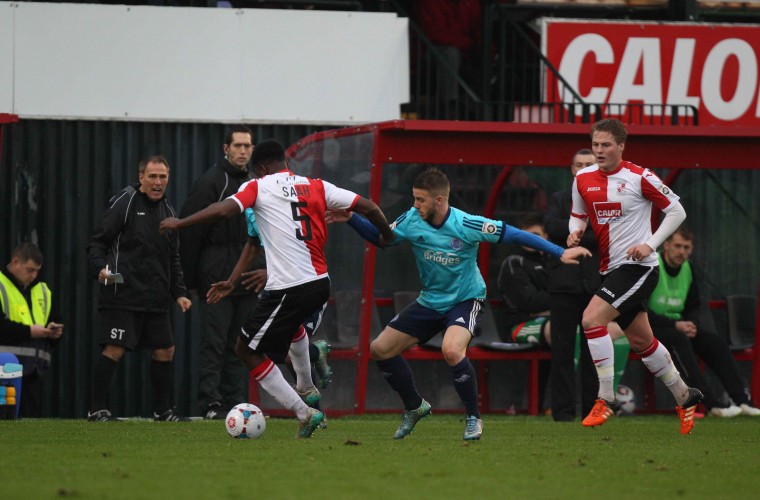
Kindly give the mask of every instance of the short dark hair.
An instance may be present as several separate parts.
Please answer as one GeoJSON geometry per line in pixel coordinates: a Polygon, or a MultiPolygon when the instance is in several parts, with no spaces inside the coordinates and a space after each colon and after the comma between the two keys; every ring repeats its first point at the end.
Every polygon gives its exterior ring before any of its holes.
{"type": "Polygon", "coordinates": [[[587,148],[582,148],[575,153],[573,157],[574,158],[579,155],[592,155],[594,154],[593,151],[587,148]]]}
{"type": "Polygon", "coordinates": [[[592,139],[595,132],[600,131],[609,132],[615,139],[618,144],[626,143],[627,137],[627,131],[624,126],[623,123],[616,119],[607,118],[598,121],[591,127],[591,135],[592,139]]]}
{"type": "Polygon", "coordinates": [[[544,221],[543,214],[539,212],[528,212],[519,219],[518,226],[519,229],[523,229],[537,225],[544,227],[544,221]]]}
{"type": "Polygon", "coordinates": [[[693,232],[690,228],[685,225],[681,225],[666,239],[668,240],[672,239],[674,235],[678,235],[685,240],[689,241],[693,241],[694,236],[693,232]]]}
{"type": "Polygon", "coordinates": [[[285,161],[285,149],[281,143],[274,139],[267,139],[255,145],[251,160],[251,165],[255,167],[261,164],[273,161],[285,161]]]}
{"type": "Polygon", "coordinates": [[[15,247],[12,252],[12,258],[18,258],[20,262],[24,263],[30,260],[41,266],[43,263],[43,255],[39,248],[34,244],[30,242],[23,242],[15,247]]]}
{"type": "Polygon", "coordinates": [[[167,167],[167,171],[170,171],[170,167],[168,162],[164,156],[158,155],[153,155],[155,156],[150,156],[140,161],[138,165],[138,172],[143,173],[149,163],[158,163],[163,164],[167,167]]]}
{"type": "Polygon", "coordinates": [[[447,197],[451,186],[445,173],[441,170],[432,166],[419,174],[413,181],[413,188],[425,190],[435,194],[445,194],[447,197]]]}
{"type": "Polygon", "coordinates": [[[224,144],[228,146],[233,142],[233,134],[238,133],[245,133],[250,135],[252,142],[253,140],[253,133],[250,128],[244,125],[237,124],[227,127],[225,134],[225,140],[224,144]]]}

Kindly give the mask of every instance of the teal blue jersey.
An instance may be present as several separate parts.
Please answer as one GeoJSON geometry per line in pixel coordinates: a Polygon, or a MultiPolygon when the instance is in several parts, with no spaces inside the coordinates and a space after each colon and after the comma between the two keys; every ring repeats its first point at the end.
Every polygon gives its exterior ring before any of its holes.
{"type": "Polygon", "coordinates": [[[417,302],[426,307],[444,313],[460,302],[471,299],[486,299],[486,285],[477,266],[477,255],[480,242],[497,243],[501,241],[504,228],[502,222],[475,215],[471,215],[455,208],[451,207],[445,220],[440,227],[435,227],[420,218],[418,210],[414,208],[399,216],[392,226],[396,235],[394,244],[407,240],[412,246],[423,287],[417,302]]]}
{"type": "MultiPolygon", "coordinates": [[[[246,219],[248,236],[252,238],[258,238],[260,242],[261,240],[259,229],[256,223],[256,218],[254,212],[252,208],[248,208],[244,211],[246,219]]],[[[260,245],[263,246],[263,241],[260,245]]]]}

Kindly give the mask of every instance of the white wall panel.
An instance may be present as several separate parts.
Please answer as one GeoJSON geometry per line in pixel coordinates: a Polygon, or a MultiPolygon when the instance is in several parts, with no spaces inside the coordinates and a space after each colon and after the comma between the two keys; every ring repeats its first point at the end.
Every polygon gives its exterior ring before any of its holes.
{"type": "MultiPolygon", "coordinates": [[[[10,39],[0,31],[0,63],[10,49],[15,51],[14,112],[23,117],[182,121],[352,124],[399,118],[400,104],[409,100],[407,21],[389,13],[333,12],[287,10],[139,7],[77,4],[15,3],[15,38],[10,39]]],[[[0,100],[9,91],[0,82],[0,100]]]]}
{"type": "Polygon", "coordinates": [[[8,2],[2,2],[0,5],[0,113],[13,113],[13,24],[15,5],[8,2]]]}
{"type": "Polygon", "coordinates": [[[313,11],[285,11],[248,9],[243,19],[243,34],[251,51],[250,64],[243,65],[243,113],[246,118],[257,119],[278,115],[287,121],[318,122],[325,119],[330,122],[378,121],[399,118],[399,103],[408,101],[408,48],[406,19],[402,20],[391,14],[313,11]],[[405,86],[400,90],[399,79],[403,79],[405,86]]]}
{"type": "Polygon", "coordinates": [[[192,120],[209,121],[238,118],[239,78],[225,79],[223,73],[236,65],[237,16],[232,12],[213,9],[191,9],[34,3],[20,5],[16,14],[16,106],[18,115],[41,117],[114,118],[142,120],[192,120]]]}

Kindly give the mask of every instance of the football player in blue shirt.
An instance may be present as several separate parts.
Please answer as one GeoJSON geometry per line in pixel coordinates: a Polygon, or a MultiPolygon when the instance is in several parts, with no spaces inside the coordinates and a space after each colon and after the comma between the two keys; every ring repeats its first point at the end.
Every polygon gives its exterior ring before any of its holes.
{"type": "MultiPolygon", "coordinates": [[[[370,345],[370,352],[388,383],[401,397],[404,407],[401,424],[394,435],[394,439],[401,439],[410,434],[419,420],[431,413],[431,406],[417,391],[410,366],[401,354],[410,347],[426,342],[443,330],[442,355],[451,369],[454,386],[464,405],[466,413],[464,440],[479,440],[482,432],[475,370],[465,353],[479,323],[482,305],[486,297],[486,286],[477,266],[477,253],[480,242],[518,244],[534,248],[560,259],[565,263],[578,263],[578,259],[592,254],[583,247],[564,249],[541,238],[498,221],[467,213],[449,206],[449,180],[440,169],[430,168],[418,175],[413,183],[414,206],[391,225],[397,238],[391,245],[406,241],[410,243],[415,256],[423,288],[417,300],[398,314],[370,345]]],[[[359,215],[346,212],[332,212],[326,219],[331,222],[346,222],[364,238],[376,245],[381,245],[380,234],[371,223],[359,215]]]]}

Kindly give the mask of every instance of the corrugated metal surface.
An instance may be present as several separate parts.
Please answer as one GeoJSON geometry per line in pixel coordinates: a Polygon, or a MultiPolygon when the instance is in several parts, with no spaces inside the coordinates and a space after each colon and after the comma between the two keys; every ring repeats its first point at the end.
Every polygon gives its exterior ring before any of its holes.
{"type": "MultiPolygon", "coordinates": [[[[225,125],[218,124],[177,124],[77,121],[22,120],[17,124],[3,126],[0,178],[0,204],[2,211],[0,230],[0,264],[9,262],[11,249],[21,241],[33,241],[42,248],[45,258],[41,276],[51,287],[64,316],[65,336],[55,354],[52,370],[47,375],[46,414],[64,417],[84,417],[88,405],[93,362],[100,350],[95,341],[98,326],[96,284],[88,274],[84,248],[88,237],[111,195],[137,179],[137,162],[148,155],[163,154],[172,167],[167,197],[177,209],[181,207],[195,179],[221,157],[225,125]]],[[[110,397],[112,410],[119,416],[152,415],[148,353],[140,352],[124,357],[113,384],[110,397]]],[[[175,312],[173,316],[176,337],[175,394],[179,409],[186,414],[195,414],[196,366],[199,321],[195,307],[187,317],[175,312]]],[[[276,138],[287,145],[320,128],[301,126],[252,126],[255,142],[268,138],[276,138]]]]}

